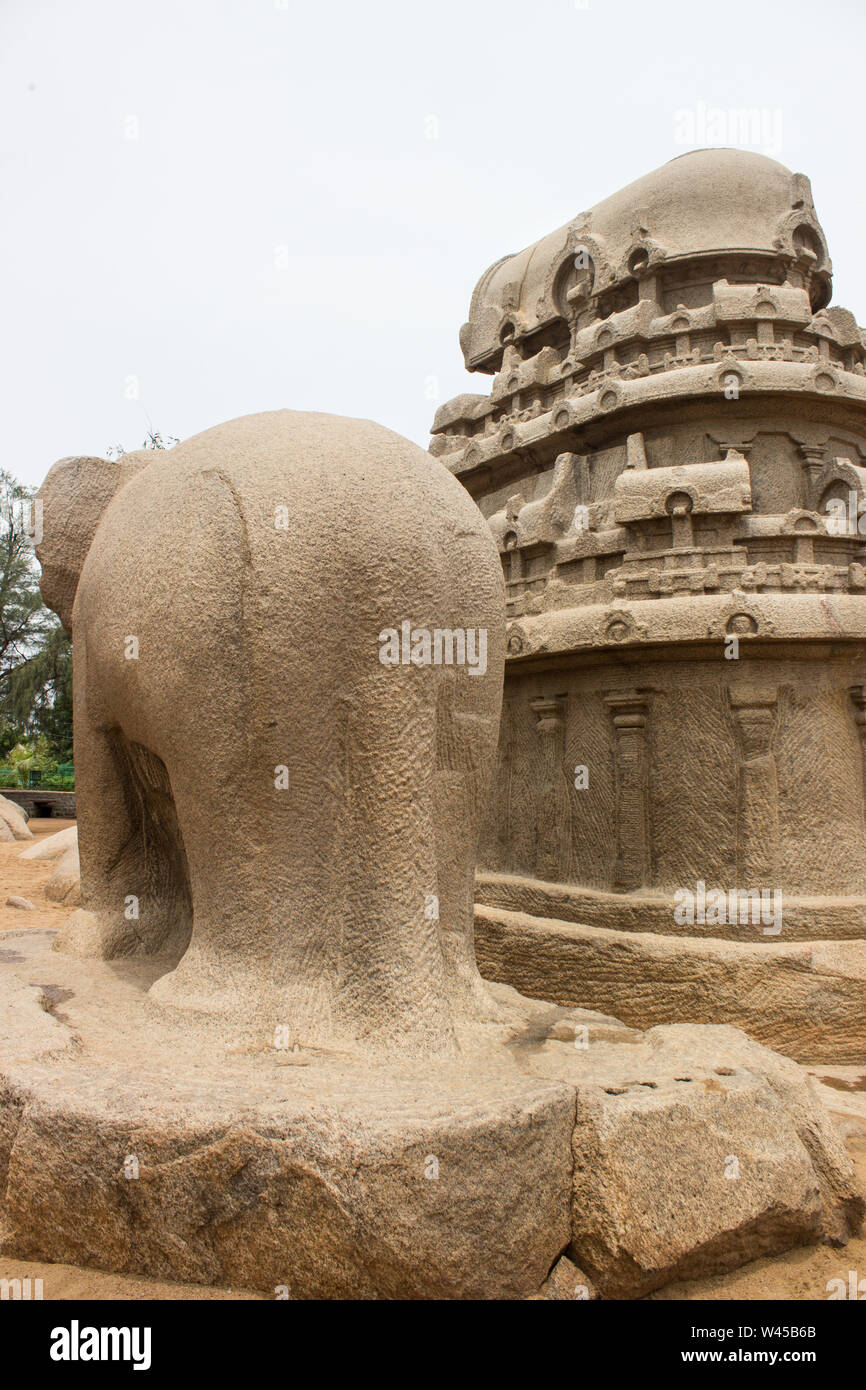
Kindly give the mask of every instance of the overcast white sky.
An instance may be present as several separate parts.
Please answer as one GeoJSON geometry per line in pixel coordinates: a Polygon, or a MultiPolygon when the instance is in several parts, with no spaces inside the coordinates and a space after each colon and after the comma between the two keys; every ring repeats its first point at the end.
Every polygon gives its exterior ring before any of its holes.
{"type": "Polygon", "coordinates": [[[3,393],[2,466],[36,484],[58,456],[139,447],[148,427],[183,438],[236,415],[282,406],[372,417],[425,445],[435,404],[463,390],[486,390],[490,380],[465,374],[457,340],[475,281],[491,261],[528,244],[626,183],[693,146],[730,143],[759,148],[809,176],[834,263],[835,299],[866,319],[862,111],[865,6],[858,0],[728,0],[716,6],[688,0],[454,0],[412,5],[405,0],[0,0],[0,379],[3,393]],[[761,141],[706,138],[699,122],[713,108],[760,108],[767,132],[761,141]],[[695,116],[695,139],[683,143],[683,110],[695,116]]]}

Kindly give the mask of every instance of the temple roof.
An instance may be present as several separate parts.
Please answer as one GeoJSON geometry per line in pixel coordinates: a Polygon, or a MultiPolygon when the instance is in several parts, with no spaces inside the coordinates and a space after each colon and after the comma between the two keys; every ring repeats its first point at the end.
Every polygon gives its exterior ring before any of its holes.
{"type": "Polygon", "coordinates": [[[498,260],[479,280],[460,339],[467,367],[490,370],[490,360],[511,332],[518,340],[569,314],[568,289],[574,290],[574,256],[583,247],[591,261],[589,293],[596,294],[661,265],[704,254],[736,252],[783,255],[811,263],[811,270],[821,275],[829,298],[830,263],[826,243],[815,212],[808,178],[765,156],[740,150],[716,148],[688,152],[643,176],[521,252],[498,260]]]}

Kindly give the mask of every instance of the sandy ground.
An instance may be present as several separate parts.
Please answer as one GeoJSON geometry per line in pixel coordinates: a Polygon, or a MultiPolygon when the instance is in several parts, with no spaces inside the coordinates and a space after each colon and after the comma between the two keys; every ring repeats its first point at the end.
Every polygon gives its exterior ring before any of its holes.
{"type": "MultiPolygon", "coordinates": [[[[5,842],[0,842],[0,930],[30,928],[57,929],[70,913],[70,909],[50,901],[45,897],[44,887],[56,867],[56,861],[29,861],[20,859],[21,852],[32,846],[34,841],[5,842]],[[24,897],[34,904],[35,911],[27,911],[5,905],[10,894],[24,897]]],[[[58,818],[33,818],[28,823],[35,837],[39,840],[75,824],[74,820],[58,818]]]]}
{"type": "MultiPolygon", "coordinates": [[[[825,1300],[829,1279],[848,1279],[848,1272],[855,1269],[858,1278],[866,1278],[866,1233],[840,1250],[811,1246],[757,1261],[725,1275],[671,1285],[650,1296],[653,1300],[825,1300]]],[[[181,1299],[210,1300],[261,1299],[264,1295],[250,1292],[129,1277],[69,1266],[11,1260],[0,1256],[0,1278],[42,1278],[44,1300],[114,1300],[181,1299]]],[[[0,843],[0,930],[30,928],[58,928],[70,911],[45,899],[44,886],[55,867],[54,862],[23,861],[18,858],[26,843],[0,843]],[[35,905],[31,912],[4,905],[11,894],[25,897],[35,905]]],[[[866,1193],[866,1067],[823,1068],[810,1069],[822,1083],[824,1099],[841,1127],[862,1188],[866,1193]]],[[[73,824],[68,819],[32,819],[30,827],[39,838],[73,824]]]]}

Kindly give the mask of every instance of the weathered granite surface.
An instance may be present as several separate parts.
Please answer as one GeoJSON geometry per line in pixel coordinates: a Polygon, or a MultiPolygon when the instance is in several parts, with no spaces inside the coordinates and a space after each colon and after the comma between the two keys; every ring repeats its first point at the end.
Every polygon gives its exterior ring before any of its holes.
{"type": "MultiPolygon", "coordinates": [[[[430,451],[459,477],[488,520],[504,569],[508,610],[508,655],[499,755],[479,852],[481,902],[617,931],[667,934],[675,976],[687,975],[708,936],[761,947],[761,929],[738,920],[713,930],[676,923],[677,894],[706,888],[778,894],[782,941],[866,941],[866,337],[849,310],[831,304],[832,266],[807,177],[753,152],[709,148],[688,153],[645,175],[520,253],[501,258],[478,281],[460,340],[467,368],[489,378],[489,394],[462,394],[437,410],[430,451]]],[[[866,994],[854,951],[845,1009],[810,1018],[808,990],[786,995],[793,1021],[761,1035],[799,1056],[819,1034],[821,1055],[866,1056],[866,994]]],[[[737,968],[719,988],[720,1018],[752,1026],[748,999],[737,1017],[737,968]]],[[[649,986],[643,1024],[664,1015],[665,1001],[649,986]]],[[[619,967],[616,939],[599,933],[594,958],[609,944],[608,975],[619,967]]],[[[714,948],[715,980],[739,957],[714,948]]],[[[768,979],[783,957],[769,952],[761,974],[768,979]]],[[[575,993],[578,978],[556,984],[575,993]]]]}
{"type": "Polygon", "coordinates": [[[228,1283],[304,1298],[561,1298],[566,1254],[588,1277],[592,1296],[632,1297],[671,1281],[814,1240],[844,1241],[863,1214],[847,1157],[806,1073],[728,1028],[661,1028],[642,1034],[602,1015],[522,999],[503,986],[492,987],[507,1023],[461,1025],[459,1057],[432,1062],[409,1056],[378,1062],[324,1049],[282,1050],[254,1028],[242,1034],[184,1013],[172,1018],[146,992],[166,960],[82,961],[50,949],[50,934],[21,931],[0,936],[0,1202],[3,1254],[214,1284],[228,1283]]]}

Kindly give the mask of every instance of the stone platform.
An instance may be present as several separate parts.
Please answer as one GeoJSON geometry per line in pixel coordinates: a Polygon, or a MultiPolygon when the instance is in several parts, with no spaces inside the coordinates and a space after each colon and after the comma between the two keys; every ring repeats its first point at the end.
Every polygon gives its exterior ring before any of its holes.
{"type": "MultiPolygon", "coordinates": [[[[627,930],[479,904],[475,914],[477,960],[484,976],[505,983],[530,996],[568,1005],[579,1000],[586,1006],[613,1013],[633,1027],[646,1028],[681,1021],[697,1024],[723,1023],[745,1030],[752,1038],[804,1064],[866,1064],[866,941],[860,939],[731,941],[709,933],[703,938],[632,928],[627,930]]],[[[641,902],[626,905],[642,923],[641,902]]],[[[526,888],[514,900],[527,901],[526,888]]],[[[567,911],[574,905],[560,901],[567,911]]]]}
{"type": "Polygon", "coordinates": [[[197,1282],[286,1291],[294,1298],[509,1299],[583,1296],[634,1297],[662,1285],[813,1241],[844,1242],[863,1217],[863,1201],[853,1184],[851,1167],[812,1081],[800,1068],[726,1027],[673,1026],[638,1032],[609,1017],[525,999],[503,986],[493,987],[505,1021],[463,1030],[456,1060],[374,1063],[334,1051],[282,1051],[272,1038],[227,1031],[213,1020],[160,1008],[145,993],[168,963],[153,959],[110,963],[75,960],[51,950],[51,933],[20,931],[0,935],[0,1189],[3,1254],[197,1282]]]}

